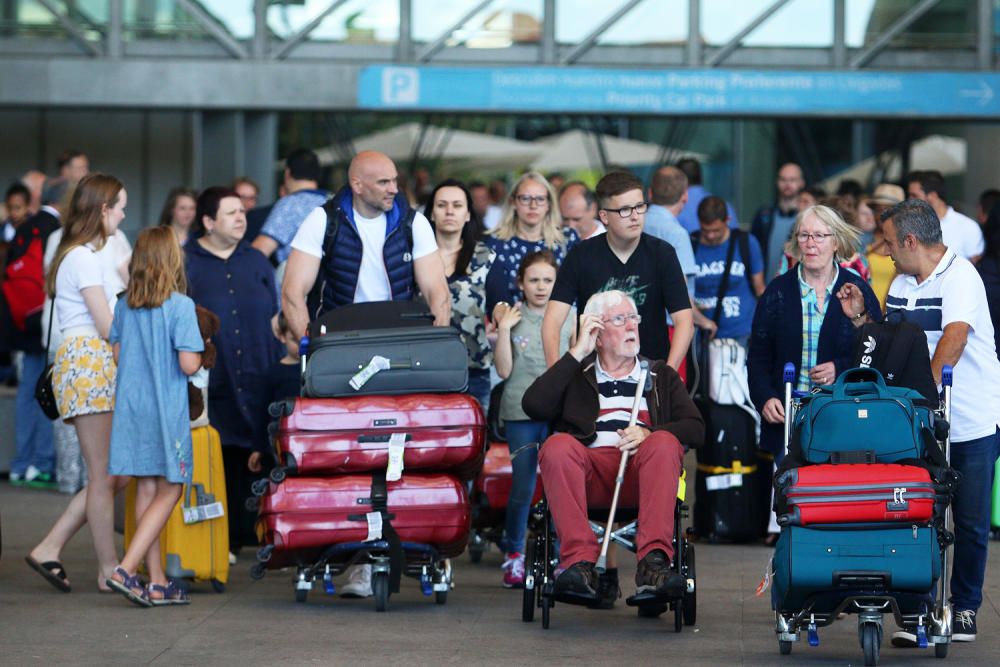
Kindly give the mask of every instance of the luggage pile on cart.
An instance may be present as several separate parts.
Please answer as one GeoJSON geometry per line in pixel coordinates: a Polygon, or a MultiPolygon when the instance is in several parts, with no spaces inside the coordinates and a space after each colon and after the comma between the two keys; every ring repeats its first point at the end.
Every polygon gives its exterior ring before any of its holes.
{"type": "MultiPolygon", "coordinates": [[[[353,565],[372,565],[372,587],[377,611],[384,611],[403,574],[419,579],[423,593],[443,605],[453,582],[449,559],[463,553],[469,538],[470,514],[467,485],[481,469],[485,447],[485,419],[477,400],[461,392],[466,382],[466,352],[454,329],[431,327],[418,318],[397,328],[327,332],[351,310],[350,323],[363,322],[366,310],[357,306],[333,311],[342,317],[314,327],[303,362],[303,397],[272,404],[269,434],[279,464],[254,488],[259,514],[257,529],[262,545],[252,575],[261,578],[266,570],[295,566],[295,599],[302,603],[319,579],[328,595],[336,592],[332,578],[353,565]]],[[[382,307],[387,304],[360,304],[367,307],[382,307]]]]}
{"type": "Polygon", "coordinates": [[[780,652],[788,655],[804,629],[811,647],[819,644],[818,628],[830,624],[842,614],[857,614],[865,666],[879,663],[883,614],[892,613],[898,626],[914,633],[921,648],[934,644],[936,657],[945,657],[951,639],[950,612],[946,587],[947,549],[954,537],[949,529],[949,505],[958,475],[948,466],[951,368],[944,367],[945,400],[943,408],[929,407],[918,392],[886,386],[879,371],[868,368],[845,371],[834,384],[793,400],[791,386],[796,373],[790,363],[786,368],[786,458],[775,477],[775,510],[782,528],[773,559],[772,603],[780,652]]]}

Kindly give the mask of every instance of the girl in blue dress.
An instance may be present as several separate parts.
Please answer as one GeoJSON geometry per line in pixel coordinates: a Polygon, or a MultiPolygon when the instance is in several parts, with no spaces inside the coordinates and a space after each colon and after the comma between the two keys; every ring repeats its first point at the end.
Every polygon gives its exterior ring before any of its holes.
{"type": "Polygon", "coordinates": [[[137,477],[136,513],[137,525],[130,547],[106,584],[140,606],[189,603],[185,593],[166,578],[160,556],[159,536],[192,473],[192,448],[186,378],[199,370],[204,346],[198,327],[194,303],[185,293],[186,283],[182,253],[171,230],[167,227],[147,228],[138,238],[130,264],[130,281],[125,297],[117,302],[109,338],[118,367],[116,408],[112,425],[109,474],[137,477]],[[150,581],[148,587],[141,583],[135,573],[144,559],[150,581]]]}

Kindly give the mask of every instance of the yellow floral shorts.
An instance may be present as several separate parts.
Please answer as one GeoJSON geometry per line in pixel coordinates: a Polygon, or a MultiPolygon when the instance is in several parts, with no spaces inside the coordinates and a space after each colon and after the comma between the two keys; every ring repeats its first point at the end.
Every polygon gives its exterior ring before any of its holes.
{"type": "Polygon", "coordinates": [[[111,347],[108,342],[96,336],[73,336],[65,339],[56,352],[53,369],[53,389],[61,417],[66,420],[82,415],[110,412],[114,410],[114,395],[116,379],[116,368],[111,347]]]}

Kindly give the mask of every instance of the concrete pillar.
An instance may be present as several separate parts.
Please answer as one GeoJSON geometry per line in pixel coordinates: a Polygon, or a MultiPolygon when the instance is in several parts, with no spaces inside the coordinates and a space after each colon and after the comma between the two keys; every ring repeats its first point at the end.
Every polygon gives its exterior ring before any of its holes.
{"type": "Polygon", "coordinates": [[[260,187],[259,202],[273,202],[277,196],[277,183],[278,173],[275,168],[278,146],[278,117],[276,112],[245,113],[244,124],[244,161],[242,174],[257,182],[260,187]]]}
{"type": "Polygon", "coordinates": [[[733,204],[736,210],[743,228],[748,230],[753,215],[760,206],[772,203],[775,196],[775,179],[777,171],[777,126],[775,121],[761,120],[734,120],[734,136],[737,140],[733,157],[735,164],[734,174],[735,192],[733,204]]]}

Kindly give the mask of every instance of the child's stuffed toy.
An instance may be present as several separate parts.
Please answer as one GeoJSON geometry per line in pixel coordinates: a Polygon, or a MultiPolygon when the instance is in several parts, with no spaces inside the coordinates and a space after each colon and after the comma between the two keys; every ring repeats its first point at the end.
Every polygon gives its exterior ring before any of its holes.
{"type": "MultiPolygon", "coordinates": [[[[220,320],[218,316],[209,310],[196,304],[196,314],[200,332],[203,339],[205,348],[202,354],[202,369],[207,370],[214,367],[216,359],[216,348],[210,339],[218,332],[220,325],[220,320]]],[[[190,417],[193,422],[203,415],[205,408],[203,390],[194,384],[201,371],[192,377],[188,384],[188,396],[190,417]]]]}

